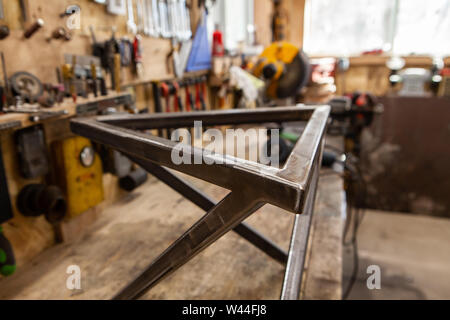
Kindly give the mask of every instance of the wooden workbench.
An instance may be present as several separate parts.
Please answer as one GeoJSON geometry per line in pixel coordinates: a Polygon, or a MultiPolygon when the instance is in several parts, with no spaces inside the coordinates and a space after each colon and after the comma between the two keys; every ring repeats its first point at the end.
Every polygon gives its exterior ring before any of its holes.
{"type": "MultiPolygon", "coordinates": [[[[45,177],[39,177],[35,179],[26,179],[22,177],[17,159],[17,149],[15,141],[15,131],[33,125],[42,124],[46,143],[49,149],[53,142],[73,136],[69,127],[69,119],[75,115],[77,106],[87,103],[100,101],[104,99],[114,99],[123,96],[127,93],[115,93],[111,92],[106,96],[86,99],[78,97],[76,104],[71,99],[67,99],[60,105],[49,108],[52,112],[65,110],[66,115],[50,118],[41,122],[33,122],[29,120],[30,114],[12,113],[0,115],[0,125],[17,122],[19,126],[6,130],[0,130],[0,141],[9,191],[14,217],[2,225],[7,236],[14,248],[17,264],[20,266],[25,264],[31,259],[55,243],[55,234],[52,226],[47,222],[43,216],[35,217],[26,217],[19,213],[16,207],[16,198],[22,188],[26,185],[32,183],[41,183],[45,181],[45,177]]],[[[68,221],[61,226],[64,237],[70,237],[71,234],[79,232],[87,224],[94,220],[104,206],[109,205],[122,194],[117,185],[117,178],[109,174],[105,174],[103,178],[105,189],[105,203],[91,210],[78,220],[68,221]]]]}
{"type": "MultiPolygon", "coordinates": [[[[25,266],[21,266],[16,274],[9,278],[0,280],[0,299],[109,299],[122,287],[140,273],[144,267],[199,218],[204,214],[201,210],[160,182],[151,177],[148,182],[107,209],[96,222],[76,241],[55,246],[47,250],[25,266]],[[69,291],[66,287],[67,274],[66,270],[69,265],[79,265],[82,273],[82,290],[69,291]]],[[[232,232],[230,232],[163,281],[145,295],[143,299],[278,299],[284,274],[284,267],[232,232]]],[[[341,244],[343,220],[342,212],[344,205],[342,179],[336,175],[323,175],[320,179],[308,254],[302,299],[341,299],[342,250],[341,244]]],[[[245,221],[287,249],[294,215],[271,205],[266,205],[245,221]]],[[[223,197],[228,191],[202,181],[189,178],[196,185],[217,200],[223,197]]]]}
{"type": "MultiPolygon", "coordinates": [[[[67,98],[60,104],[58,104],[50,108],[41,108],[41,112],[54,112],[65,111],[67,114],[55,117],[43,121],[50,121],[59,120],[63,118],[67,118],[75,116],[77,114],[76,109],[77,105],[81,105],[87,103],[91,103],[101,101],[105,99],[117,98],[130,94],[125,92],[121,93],[109,92],[107,96],[102,96],[94,97],[90,96],[89,98],[77,97],[77,101],[73,102],[71,98],[67,98]]],[[[7,113],[0,115],[0,125],[13,122],[19,122],[21,123],[20,127],[16,127],[13,129],[20,129],[34,125],[38,124],[40,122],[34,122],[29,119],[32,114],[28,113],[7,113]]],[[[0,130],[0,135],[2,132],[0,130]]]]}

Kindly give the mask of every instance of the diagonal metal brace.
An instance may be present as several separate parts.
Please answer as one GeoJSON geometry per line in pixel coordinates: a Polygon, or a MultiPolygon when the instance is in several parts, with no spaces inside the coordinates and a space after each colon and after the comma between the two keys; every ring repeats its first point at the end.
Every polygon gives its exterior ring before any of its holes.
{"type": "Polygon", "coordinates": [[[164,277],[183,265],[205,248],[238,225],[261,206],[268,203],[297,214],[292,234],[281,299],[297,299],[300,291],[309,231],[311,224],[323,145],[322,141],[326,127],[330,108],[326,106],[304,107],[271,108],[252,110],[242,110],[131,116],[127,115],[117,115],[83,119],[72,119],[71,124],[72,131],[125,153],[141,164],[151,163],[179,171],[222,187],[231,191],[226,197],[212,208],[193,226],[152,263],[141,275],[117,295],[115,299],[127,299],[139,297],[164,277]],[[279,169],[226,155],[208,154],[202,149],[189,146],[182,151],[188,158],[205,157],[205,162],[212,165],[193,165],[189,163],[174,164],[171,157],[172,152],[177,150],[175,142],[133,130],[143,130],[184,127],[191,127],[193,120],[202,120],[204,127],[225,124],[241,124],[308,120],[307,125],[283,168],[279,169]],[[218,156],[223,161],[217,162],[218,156]]]}
{"type": "MultiPolygon", "coordinates": [[[[198,206],[205,211],[211,210],[217,203],[202,192],[178,176],[167,169],[146,160],[140,159],[127,155],[130,159],[148,172],[198,206]]],[[[283,264],[287,263],[288,256],[287,252],[282,249],[272,241],[247,224],[242,222],[232,230],[265,253],[277,261],[283,264]]]]}
{"type": "Polygon", "coordinates": [[[238,191],[230,193],[187,231],[156,259],[151,264],[144,272],[131,283],[116,295],[113,299],[137,299],[148,290],[158,283],[161,279],[177,269],[190,260],[202,250],[211,244],[237,225],[262,206],[263,203],[255,201],[244,201],[238,191]]]}

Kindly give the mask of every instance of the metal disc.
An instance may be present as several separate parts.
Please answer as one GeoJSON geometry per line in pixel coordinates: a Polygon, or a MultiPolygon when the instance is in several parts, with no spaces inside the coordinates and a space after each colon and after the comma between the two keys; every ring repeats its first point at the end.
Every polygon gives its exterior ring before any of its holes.
{"type": "Polygon", "coordinates": [[[10,81],[13,92],[17,95],[19,95],[23,98],[35,101],[41,96],[43,92],[43,88],[42,84],[38,78],[30,73],[26,72],[16,72],[11,76],[10,81]]]}

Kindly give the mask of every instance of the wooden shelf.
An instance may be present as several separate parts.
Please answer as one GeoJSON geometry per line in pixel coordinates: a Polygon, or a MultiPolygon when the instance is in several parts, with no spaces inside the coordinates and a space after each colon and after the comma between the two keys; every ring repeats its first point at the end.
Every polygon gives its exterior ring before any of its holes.
{"type": "MultiPolygon", "coordinates": [[[[44,113],[47,112],[53,112],[66,111],[66,113],[59,116],[52,117],[41,121],[33,121],[29,118],[34,114],[32,113],[8,113],[0,115],[0,126],[16,122],[21,124],[10,128],[12,130],[20,129],[48,121],[53,121],[61,119],[75,116],[77,113],[77,106],[88,103],[98,102],[107,99],[122,97],[130,93],[121,93],[109,92],[107,96],[103,96],[87,98],[78,97],[75,104],[70,98],[66,98],[62,104],[55,106],[51,108],[44,108],[40,110],[44,113]]],[[[0,129],[0,134],[2,131],[0,129]]]]}

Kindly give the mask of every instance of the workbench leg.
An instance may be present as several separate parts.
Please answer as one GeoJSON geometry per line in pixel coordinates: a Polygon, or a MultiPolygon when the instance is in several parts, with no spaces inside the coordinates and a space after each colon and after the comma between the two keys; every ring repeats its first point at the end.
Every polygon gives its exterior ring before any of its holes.
{"type": "MultiPolygon", "coordinates": [[[[155,164],[150,161],[137,158],[127,155],[131,160],[139,165],[148,172],[195,204],[205,211],[209,211],[216,205],[215,201],[189,183],[167,169],[155,164]]],[[[284,265],[286,264],[288,257],[287,252],[282,249],[272,241],[248,225],[242,222],[232,230],[269,256],[284,265]]]]}
{"type": "Polygon", "coordinates": [[[186,263],[197,254],[213,243],[257,210],[264,204],[251,199],[243,202],[241,190],[237,190],[230,193],[209,211],[185,233],[179,238],[156,259],[152,262],[142,274],[128,285],[115,296],[114,299],[136,299],[141,296],[165,277],[186,263]]]}

